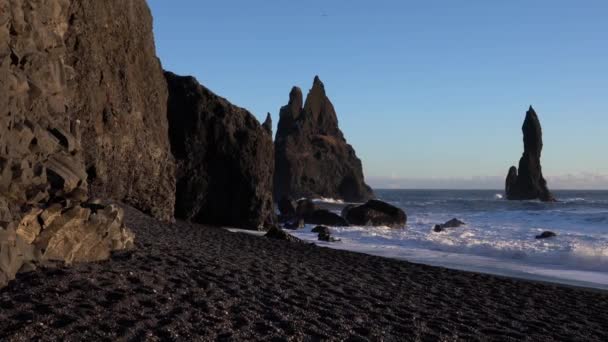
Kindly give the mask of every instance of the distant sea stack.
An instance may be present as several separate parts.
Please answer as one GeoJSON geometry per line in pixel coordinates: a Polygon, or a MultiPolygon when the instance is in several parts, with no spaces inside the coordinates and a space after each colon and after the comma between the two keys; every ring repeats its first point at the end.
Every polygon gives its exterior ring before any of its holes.
{"type": "Polygon", "coordinates": [[[175,210],[176,217],[204,224],[238,227],[248,229],[259,229],[274,220],[272,193],[272,181],[274,166],[272,137],[253,115],[246,110],[233,105],[225,99],[218,96],[197,82],[195,78],[178,76],[169,72],[165,72],[169,93],[168,112],[171,147],[177,163],[177,184],[175,210]]]}
{"type": "Polygon", "coordinates": [[[346,141],[338,125],[337,115],[331,102],[326,95],[324,84],[316,77],[304,103],[302,93],[299,87],[293,87],[290,93],[289,103],[280,109],[280,116],[275,141],[275,165],[274,188],[275,199],[278,200],[285,196],[297,198],[304,197],[321,197],[341,199],[356,202],[365,201],[373,196],[371,188],[365,184],[361,161],[357,157],[353,148],[346,141]]]}
{"type": "Polygon", "coordinates": [[[509,170],[506,180],[506,187],[505,191],[508,200],[526,200],[539,199],[542,201],[554,201],[555,199],[547,187],[546,181],[543,176],[540,160],[543,146],[541,125],[537,115],[531,105],[527,112],[525,120],[522,127],[524,144],[524,152],[519,162],[519,170],[513,165],[509,170]]]}

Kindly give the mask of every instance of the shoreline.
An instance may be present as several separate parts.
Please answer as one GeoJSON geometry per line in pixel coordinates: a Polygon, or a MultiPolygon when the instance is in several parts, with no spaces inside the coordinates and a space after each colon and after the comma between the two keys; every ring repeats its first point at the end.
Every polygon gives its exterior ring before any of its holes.
{"type": "Polygon", "coordinates": [[[286,340],[307,341],[311,340],[394,341],[425,339],[474,340],[575,340],[600,341],[608,339],[605,323],[608,319],[608,295],[606,291],[460,271],[305,244],[277,241],[179,221],[174,224],[162,223],[131,208],[126,208],[125,222],[136,234],[136,247],[133,251],[116,253],[110,261],[39,270],[21,275],[0,293],[0,339],[9,341],[32,340],[83,340],[286,340]]]}
{"type": "MultiPolygon", "coordinates": [[[[506,269],[497,266],[493,267],[487,267],[471,265],[465,265],[461,263],[433,261],[426,259],[404,256],[400,256],[389,253],[384,253],[382,248],[367,247],[363,244],[359,243],[357,248],[350,248],[350,246],[342,246],[341,242],[333,243],[324,242],[307,239],[297,235],[292,235],[304,240],[306,242],[313,243],[320,247],[352,252],[375,256],[417,264],[443,268],[459,271],[477,273],[521,280],[535,281],[550,284],[569,286],[604,291],[608,291],[608,284],[589,281],[576,280],[568,278],[562,278],[555,276],[538,274],[521,270],[506,269]]],[[[550,265],[538,264],[511,264],[514,266],[536,269],[551,270],[557,272],[569,272],[573,270],[545,267],[550,265]]],[[[507,261],[485,256],[480,256],[469,254],[465,256],[480,258],[500,263],[507,263],[507,261]]],[[[459,256],[459,253],[432,251],[442,254],[442,258],[448,258],[453,255],[459,256]]],[[[575,272],[596,273],[591,271],[577,271],[575,272]]],[[[403,251],[409,251],[410,249],[404,247],[403,251]]],[[[439,257],[435,257],[432,259],[439,259],[439,257]]],[[[400,248],[398,245],[393,247],[400,248]]]]}
{"type": "MultiPolygon", "coordinates": [[[[301,236],[291,234],[300,230],[293,231],[288,229],[283,229],[289,234],[304,241],[304,242],[313,244],[320,248],[326,248],[350,252],[408,262],[410,263],[459,271],[484,274],[506,278],[511,278],[517,280],[531,281],[543,283],[550,285],[560,285],[584,289],[588,289],[602,291],[608,291],[608,284],[604,284],[590,281],[579,281],[566,278],[560,278],[553,276],[537,274],[521,271],[511,271],[497,267],[493,268],[487,268],[470,266],[454,263],[446,263],[427,261],[422,261],[419,259],[390,255],[381,253],[381,249],[376,249],[372,247],[366,250],[362,249],[353,249],[344,246],[339,242],[329,242],[319,241],[315,239],[307,239],[301,236]]],[[[259,237],[263,237],[266,232],[232,228],[223,228],[228,231],[234,233],[246,234],[259,237]]],[[[544,265],[524,265],[528,267],[541,267],[544,265]]],[[[484,256],[481,258],[502,261],[497,259],[484,256]]],[[[456,253],[442,252],[446,255],[454,254],[456,253]]],[[[555,269],[555,271],[566,271],[568,270],[555,269]]]]}

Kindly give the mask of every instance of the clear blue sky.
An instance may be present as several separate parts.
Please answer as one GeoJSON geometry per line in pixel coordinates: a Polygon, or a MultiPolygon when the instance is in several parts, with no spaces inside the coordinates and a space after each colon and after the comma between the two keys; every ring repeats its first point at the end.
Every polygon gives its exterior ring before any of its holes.
{"type": "Polygon", "coordinates": [[[596,187],[607,187],[608,180],[608,1],[522,1],[369,1],[350,0],[320,1],[251,0],[245,1],[149,0],[154,17],[157,50],[166,70],[196,76],[199,81],[233,103],[248,109],[261,120],[270,111],[276,127],[279,108],[287,102],[290,88],[298,84],[306,93],[316,73],[320,76],[337,111],[341,127],[363,162],[366,176],[376,186],[397,186],[400,181],[424,187],[428,179],[440,180],[449,188],[451,178],[471,181],[467,186],[476,187],[478,179],[500,186],[509,166],[517,163],[523,149],[521,127],[526,109],[533,104],[543,124],[545,145],[543,156],[544,172],[557,183],[571,175],[596,187]]]}

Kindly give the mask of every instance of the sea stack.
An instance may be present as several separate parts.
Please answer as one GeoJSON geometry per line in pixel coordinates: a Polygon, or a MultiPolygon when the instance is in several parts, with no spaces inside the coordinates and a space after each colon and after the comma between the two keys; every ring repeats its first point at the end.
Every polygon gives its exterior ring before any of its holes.
{"type": "Polygon", "coordinates": [[[275,141],[275,165],[274,190],[275,200],[286,196],[295,198],[308,197],[320,197],[342,199],[347,201],[360,202],[370,199],[373,195],[371,188],[365,184],[361,162],[351,145],[347,143],[338,125],[337,115],[331,102],[326,94],[324,85],[317,75],[304,103],[301,88],[293,87],[290,93],[289,103],[280,109],[280,116],[275,141]]]}
{"type": "Polygon", "coordinates": [[[177,163],[177,176],[175,212],[175,217],[205,224],[235,227],[254,230],[261,229],[274,221],[272,194],[272,179],[274,167],[272,138],[251,113],[244,109],[236,106],[199,84],[195,78],[178,76],[169,72],[165,72],[169,91],[168,112],[171,147],[177,163]]]}
{"type": "Polygon", "coordinates": [[[519,162],[519,170],[513,165],[508,172],[505,189],[507,199],[512,200],[528,200],[539,199],[542,201],[554,201],[555,199],[547,187],[546,181],[543,176],[540,160],[543,146],[541,125],[537,115],[531,105],[522,126],[524,146],[524,152],[519,162]]]}

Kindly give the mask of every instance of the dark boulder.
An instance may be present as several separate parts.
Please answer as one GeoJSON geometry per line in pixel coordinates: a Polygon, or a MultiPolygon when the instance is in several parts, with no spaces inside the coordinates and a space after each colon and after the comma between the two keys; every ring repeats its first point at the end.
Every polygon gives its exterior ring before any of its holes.
{"type": "Polygon", "coordinates": [[[555,201],[555,199],[549,190],[546,181],[543,176],[540,159],[543,146],[541,125],[537,115],[533,108],[530,106],[522,127],[524,144],[524,152],[519,162],[519,169],[513,166],[509,169],[505,184],[505,188],[507,199],[512,200],[528,200],[539,199],[542,201],[555,201]]]}
{"type": "Polygon", "coordinates": [[[330,231],[328,227],[320,225],[317,226],[311,230],[312,232],[317,233],[323,233],[330,234],[330,231]]]}
{"type": "Polygon", "coordinates": [[[263,229],[264,223],[273,221],[274,212],[272,193],[272,178],[274,167],[272,138],[262,127],[255,117],[246,110],[233,105],[225,99],[218,96],[200,84],[192,77],[182,77],[166,71],[166,77],[169,91],[168,112],[171,148],[177,162],[177,183],[175,213],[177,217],[205,224],[230,226],[248,229],[263,229]]]}
{"type": "Polygon", "coordinates": [[[313,224],[333,226],[347,226],[350,224],[344,218],[337,214],[325,209],[317,209],[309,215],[303,218],[307,224],[313,224]]]}
{"type": "Polygon", "coordinates": [[[313,227],[312,232],[317,233],[318,233],[318,240],[320,241],[333,242],[337,242],[341,239],[337,239],[332,236],[329,228],[325,226],[318,226],[314,228],[313,227]]]}
{"type": "Polygon", "coordinates": [[[275,143],[275,166],[274,187],[275,199],[286,195],[296,197],[320,197],[342,199],[349,201],[364,201],[374,196],[371,188],[365,184],[361,163],[354,150],[346,141],[338,125],[338,120],[333,105],[326,95],[323,83],[315,76],[312,88],[309,92],[305,102],[303,103],[302,91],[297,87],[292,88],[288,104],[281,108],[275,143]]]}
{"type": "Polygon", "coordinates": [[[341,216],[345,219],[348,211],[358,205],[352,204],[347,204],[341,211],[341,216]]]}
{"type": "Polygon", "coordinates": [[[301,240],[291,235],[283,230],[279,227],[273,224],[264,236],[269,239],[278,240],[288,241],[293,242],[301,242],[301,240]]]}
{"type": "Polygon", "coordinates": [[[443,224],[439,224],[435,226],[433,230],[436,232],[440,232],[448,228],[457,228],[462,226],[466,224],[465,223],[455,218],[450,220],[443,224]]]}
{"type": "Polygon", "coordinates": [[[558,236],[557,235],[556,233],[549,231],[545,231],[538,235],[534,238],[539,239],[544,239],[554,237],[558,236]]]}
{"type": "Polygon", "coordinates": [[[393,228],[400,228],[404,227],[407,221],[407,216],[403,210],[380,200],[370,200],[364,204],[352,207],[345,212],[346,219],[350,224],[363,226],[367,225],[376,226],[387,226],[393,228]]]}

